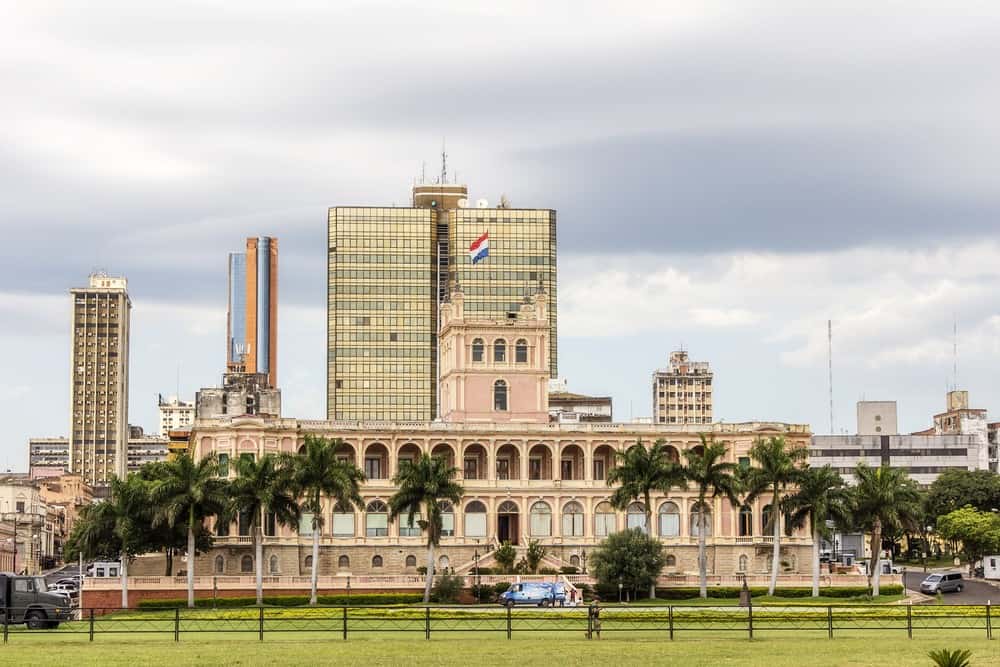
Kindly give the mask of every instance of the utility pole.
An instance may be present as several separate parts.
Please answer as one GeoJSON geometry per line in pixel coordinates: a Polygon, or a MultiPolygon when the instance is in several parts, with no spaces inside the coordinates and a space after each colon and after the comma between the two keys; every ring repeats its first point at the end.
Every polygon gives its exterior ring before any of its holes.
{"type": "Polygon", "coordinates": [[[834,410],[833,387],[832,352],[832,319],[828,321],[828,369],[829,391],[829,410],[830,432],[831,435],[835,434],[834,427],[834,410]]]}

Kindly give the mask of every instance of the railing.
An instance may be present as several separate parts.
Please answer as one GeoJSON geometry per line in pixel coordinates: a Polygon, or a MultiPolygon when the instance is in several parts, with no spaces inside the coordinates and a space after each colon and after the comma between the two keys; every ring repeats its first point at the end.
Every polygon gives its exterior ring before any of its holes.
{"type": "Polygon", "coordinates": [[[938,629],[941,636],[953,641],[961,630],[992,638],[995,617],[990,604],[942,606],[811,605],[720,607],[684,605],[623,607],[595,605],[544,609],[488,606],[350,606],[211,608],[177,608],[121,611],[103,608],[86,608],[70,612],[72,616],[50,619],[31,609],[3,609],[3,641],[30,640],[32,634],[58,633],[68,642],[73,635],[93,641],[99,635],[130,634],[130,642],[142,642],[145,636],[166,635],[180,642],[181,636],[205,632],[255,636],[262,642],[266,636],[311,631],[310,640],[346,640],[351,637],[404,633],[425,638],[455,632],[476,632],[485,637],[537,636],[537,632],[581,633],[588,638],[638,638],[672,640],[679,635],[696,636],[733,634],[751,639],[776,632],[794,631],[796,636],[833,639],[846,633],[857,637],[858,632],[877,631],[882,638],[888,633],[925,636],[938,629]]]}
{"type": "MultiPolygon", "coordinates": [[[[424,575],[318,575],[318,588],[322,590],[342,590],[348,587],[355,589],[423,589],[426,580],[424,575]]],[[[240,576],[218,575],[201,575],[193,577],[195,590],[244,590],[256,588],[256,575],[249,574],[240,576]]],[[[187,577],[137,576],[128,578],[129,590],[185,590],[187,585],[187,577]]],[[[768,573],[744,575],[706,575],[708,587],[740,587],[745,580],[748,586],[767,586],[770,580],[768,573]]],[[[264,576],[263,583],[267,590],[282,590],[307,588],[312,584],[310,575],[264,576]]],[[[484,584],[496,584],[515,581],[559,581],[562,575],[481,574],[478,579],[484,584]]],[[[819,584],[823,587],[852,586],[867,586],[867,578],[863,575],[821,575],[819,584]]],[[[697,574],[682,573],[661,575],[657,584],[663,587],[693,587],[699,585],[700,580],[697,574]]],[[[120,590],[122,580],[118,577],[85,578],[83,591],[120,590]]],[[[778,587],[807,587],[812,585],[812,576],[807,574],[779,574],[778,587]]],[[[565,575],[566,580],[576,585],[583,584],[592,585],[596,583],[592,576],[587,574],[565,575]]],[[[882,575],[880,581],[882,585],[902,584],[900,575],[882,575]]],[[[472,587],[476,582],[475,573],[462,576],[465,587],[472,587]]]]}

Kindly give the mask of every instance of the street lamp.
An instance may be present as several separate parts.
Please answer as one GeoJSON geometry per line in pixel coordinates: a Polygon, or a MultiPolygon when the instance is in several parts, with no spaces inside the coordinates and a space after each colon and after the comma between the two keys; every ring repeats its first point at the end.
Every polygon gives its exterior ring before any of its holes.
{"type": "Polygon", "coordinates": [[[622,601],[622,597],[623,583],[621,579],[620,578],[618,583],[619,595],[619,603],[623,602],[622,601]]]}
{"type": "Polygon", "coordinates": [[[586,559],[587,555],[586,550],[585,548],[581,550],[581,556],[582,574],[587,574],[586,565],[586,559]]]}
{"type": "Polygon", "coordinates": [[[350,602],[350,593],[351,589],[350,580],[350,575],[347,576],[347,581],[346,588],[348,600],[348,605],[350,602]]]}
{"type": "Polygon", "coordinates": [[[477,603],[481,603],[481,584],[479,574],[479,560],[480,556],[478,552],[478,545],[474,552],[475,574],[475,580],[477,603]]]}

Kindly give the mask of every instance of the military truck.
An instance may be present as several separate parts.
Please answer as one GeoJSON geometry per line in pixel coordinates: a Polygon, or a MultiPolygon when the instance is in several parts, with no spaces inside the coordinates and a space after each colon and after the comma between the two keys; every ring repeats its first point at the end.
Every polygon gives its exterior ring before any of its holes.
{"type": "Polygon", "coordinates": [[[48,591],[44,577],[15,575],[11,573],[0,573],[0,624],[26,624],[29,629],[57,628],[60,622],[70,619],[72,611],[69,598],[65,594],[48,591]]]}

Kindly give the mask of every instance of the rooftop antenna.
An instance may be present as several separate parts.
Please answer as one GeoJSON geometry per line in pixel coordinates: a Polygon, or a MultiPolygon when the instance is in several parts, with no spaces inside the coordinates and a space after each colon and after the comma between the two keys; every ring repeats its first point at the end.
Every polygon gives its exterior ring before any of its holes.
{"type": "Polygon", "coordinates": [[[426,161],[422,161],[422,164],[420,181],[421,185],[426,183],[426,161]]]}
{"type": "Polygon", "coordinates": [[[832,354],[832,318],[828,322],[828,369],[829,391],[829,407],[830,429],[831,435],[835,434],[834,425],[834,410],[833,387],[832,354]]]}
{"type": "Polygon", "coordinates": [[[441,178],[440,182],[443,186],[447,181],[447,172],[446,159],[447,157],[445,144],[445,140],[446,139],[442,138],[441,167],[441,178]]]}
{"type": "Polygon", "coordinates": [[[957,318],[953,312],[953,385],[952,390],[956,392],[958,388],[957,375],[957,318]]]}

